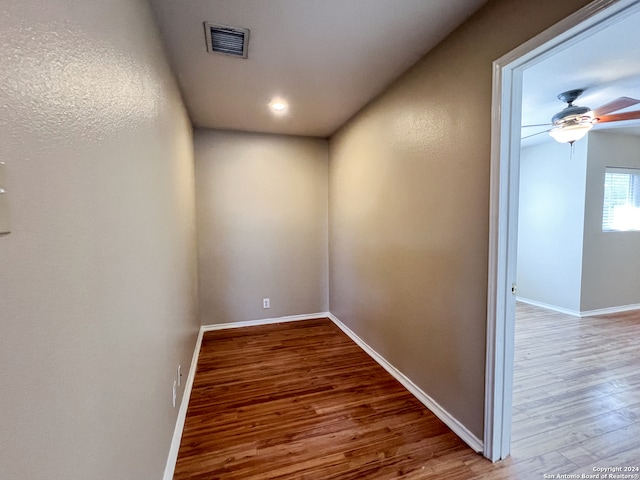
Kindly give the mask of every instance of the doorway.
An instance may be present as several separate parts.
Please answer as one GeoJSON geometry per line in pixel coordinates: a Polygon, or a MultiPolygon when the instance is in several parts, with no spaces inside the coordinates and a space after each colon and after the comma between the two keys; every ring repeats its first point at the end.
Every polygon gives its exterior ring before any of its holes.
{"type": "Polygon", "coordinates": [[[630,15],[640,11],[640,2],[636,0],[597,0],[508,54],[494,62],[494,70],[492,112],[492,149],[489,260],[487,346],[485,392],[485,420],[484,455],[494,461],[506,458],[510,454],[511,433],[516,297],[516,266],[518,215],[520,143],[520,131],[522,107],[522,80],[524,71],[569,46],[575,44],[630,15]]]}

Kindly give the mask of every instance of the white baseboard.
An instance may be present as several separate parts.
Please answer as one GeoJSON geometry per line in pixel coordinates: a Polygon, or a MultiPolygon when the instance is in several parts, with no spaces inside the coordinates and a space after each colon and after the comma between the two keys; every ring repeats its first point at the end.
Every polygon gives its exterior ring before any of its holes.
{"type": "Polygon", "coordinates": [[[525,298],[517,297],[517,301],[550,310],[578,317],[586,317],[611,314],[635,310],[640,310],[640,304],[636,304],[614,307],[585,311],[576,311],[567,309],[525,298]]]}
{"type": "Polygon", "coordinates": [[[550,310],[569,315],[577,317],[581,317],[582,316],[581,312],[560,307],[542,302],[521,297],[516,297],[517,301],[550,310]]]}
{"type": "Polygon", "coordinates": [[[204,331],[212,331],[233,328],[238,328],[251,326],[255,326],[279,323],[296,321],[323,318],[328,318],[330,314],[327,312],[319,312],[319,313],[299,315],[278,317],[253,320],[228,323],[204,325],[200,328],[204,331]]]}
{"type": "Polygon", "coordinates": [[[329,312],[328,317],[346,334],[372,358],[397,380],[426,407],[475,451],[481,454],[484,450],[483,441],[480,440],[453,416],[449,413],[401,372],[397,369],[367,344],[336,317],[329,312]]]}
{"type": "Polygon", "coordinates": [[[611,314],[629,311],[636,310],[640,310],[640,304],[633,304],[631,305],[622,306],[616,307],[612,307],[600,309],[586,311],[582,311],[581,314],[582,317],[586,317],[611,314]]]}
{"type": "Polygon", "coordinates": [[[209,331],[250,326],[264,325],[278,323],[329,317],[329,312],[320,312],[322,313],[289,316],[220,324],[204,325],[200,327],[188,375],[185,384],[183,395],[178,414],[168,457],[163,478],[163,480],[172,480],[174,473],[180,444],[185,422],[190,397],[193,385],[198,358],[202,343],[204,333],[209,331]]]}
{"type": "Polygon", "coordinates": [[[209,331],[288,322],[322,318],[328,318],[335,324],[380,365],[395,378],[411,393],[476,452],[483,453],[483,442],[474,435],[463,425],[430,397],[374,350],[370,347],[335,316],[329,312],[318,312],[320,313],[270,318],[230,323],[205,325],[201,325],[183,395],[164,474],[163,480],[172,480],[183,430],[198,359],[204,333],[209,331]]]}
{"type": "Polygon", "coordinates": [[[185,384],[182,398],[176,421],[176,423],[164,474],[163,480],[173,480],[174,472],[183,431],[189,402],[194,380],[198,358],[201,347],[204,332],[201,326],[197,339],[188,375],[185,384]]]}

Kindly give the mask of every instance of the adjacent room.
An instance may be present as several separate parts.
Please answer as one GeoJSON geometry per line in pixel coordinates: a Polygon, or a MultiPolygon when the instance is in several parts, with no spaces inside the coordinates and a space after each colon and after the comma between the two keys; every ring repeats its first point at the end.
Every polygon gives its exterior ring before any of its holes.
{"type": "Polygon", "coordinates": [[[618,218],[616,226],[609,218],[633,201],[634,187],[623,182],[633,183],[633,166],[640,166],[639,139],[634,132],[623,128],[593,132],[572,151],[570,146],[546,141],[523,149],[521,157],[521,175],[518,258],[518,302],[515,324],[516,333],[512,456],[523,458],[556,452],[569,459],[589,458],[594,461],[615,454],[630,461],[637,456],[639,425],[640,376],[636,374],[640,358],[634,339],[640,334],[640,320],[637,270],[639,230],[618,218]],[[614,170],[606,165],[628,165],[624,173],[614,170]],[[607,208],[617,197],[620,207],[607,208]]]}
{"type": "Polygon", "coordinates": [[[545,455],[576,462],[614,457],[618,463],[632,462],[638,455],[639,418],[640,378],[637,374],[640,355],[633,341],[640,333],[640,195],[640,145],[638,111],[637,57],[640,53],[637,42],[618,42],[637,35],[640,17],[636,12],[526,70],[523,77],[522,149],[520,155],[520,184],[519,188],[516,333],[512,439],[512,457],[522,459],[545,455]],[[561,143],[552,136],[548,119],[564,107],[561,97],[579,87],[582,91],[572,103],[574,109],[592,106],[593,113],[576,110],[571,112],[600,118],[585,137],[572,143],[561,143]],[[577,85],[576,72],[581,74],[577,85]]]}
{"type": "MultiPolygon", "coordinates": [[[[529,479],[532,474],[586,472],[603,463],[633,466],[640,403],[634,346],[629,341],[640,321],[633,309],[625,314],[600,310],[638,304],[638,232],[602,232],[602,211],[590,218],[589,202],[604,198],[603,187],[589,169],[612,167],[607,173],[635,178],[627,159],[638,151],[639,141],[630,119],[620,131],[598,127],[572,146],[522,141],[522,195],[540,195],[524,177],[545,176],[538,167],[571,172],[585,212],[559,224],[584,238],[548,243],[568,249],[554,254],[581,267],[569,276],[554,259],[545,272],[573,293],[560,299],[534,295],[529,280],[520,279],[519,307],[532,328],[516,341],[513,456],[493,464],[489,459],[487,366],[491,215],[493,62],[564,21],[588,17],[603,8],[636,7],[637,1],[523,0],[105,0],[101,2],[6,0],[0,6],[0,335],[0,478],[39,480],[226,478],[400,478],[529,479]],[[545,353],[533,353],[526,341],[551,330],[536,324],[539,316],[580,341],[584,326],[600,318],[618,327],[613,349],[630,354],[617,365],[598,370],[599,392],[616,405],[607,432],[616,432],[615,441],[595,454],[596,443],[579,443],[604,433],[598,423],[576,432],[566,422],[564,436],[552,450],[540,449],[550,430],[517,423],[540,414],[555,423],[540,375],[518,371],[521,360],[565,382],[545,353]],[[624,235],[625,248],[597,243],[624,235]],[[236,448],[227,439],[244,437],[261,434],[236,448]],[[278,462],[251,461],[267,450],[278,462]],[[600,254],[604,249],[622,254],[615,260],[600,254]],[[534,434],[526,457],[517,455],[534,434]],[[221,422],[207,431],[205,417],[221,422]],[[599,316],[580,318],[573,314],[595,311],[599,316]],[[187,463],[175,468],[180,451],[187,463]],[[613,277],[601,276],[611,265],[613,277]]],[[[544,82],[550,106],[524,122],[542,124],[564,106],[554,95],[578,87],[586,91],[576,104],[597,107],[619,97],[640,98],[630,86],[640,71],[628,60],[605,69],[621,78],[586,79],[574,71],[574,84],[544,82]]],[[[599,334],[589,334],[585,370],[599,364],[599,334]]],[[[543,247],[547,238],[533,225],[520,250],[543,247]]],[[[529,263],[544,269],[540,256],[529,263]]]]}

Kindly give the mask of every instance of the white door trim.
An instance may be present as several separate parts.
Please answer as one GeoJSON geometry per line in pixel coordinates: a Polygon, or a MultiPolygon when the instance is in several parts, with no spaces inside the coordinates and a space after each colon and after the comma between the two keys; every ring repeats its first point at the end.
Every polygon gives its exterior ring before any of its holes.
{"type": "Polygon", "coordinates": [[[517,224],[520,140],[520,125],[522,94],[522,75],[524,70],[618,21],[631,13],[640,12],[640,0],[596,0],[494,62],[493,67],[491,155],[489,254],[486,364],[485,387],[485,410],[484,455],[493,461],[506,458],[510,453],[515,304],[515,297],[510,290],[516,279],[517,224]]]}

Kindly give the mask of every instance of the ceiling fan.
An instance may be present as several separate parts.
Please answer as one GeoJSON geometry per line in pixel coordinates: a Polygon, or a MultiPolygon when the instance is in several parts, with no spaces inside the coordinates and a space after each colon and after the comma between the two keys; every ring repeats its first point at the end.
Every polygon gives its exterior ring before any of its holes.
{"type": "Polygon", "coordinates": [[[556,97],[569,105],[553,116],[550,124],[527,125],[522,127],[538,127],[547,126],[552,128],[530,135],[523,137],[523,139],[544,133],[548,133],[558,142],[571,144],[583,137],[595,124],[640,119],[640,110],[621,113],[613,113],[639,103],[640,100],[628,97],[620,97],[593,110],[587,107],[578,106],[573,104],[583,93],[583,89],[576,89],[561,93],[556,97]]]}

